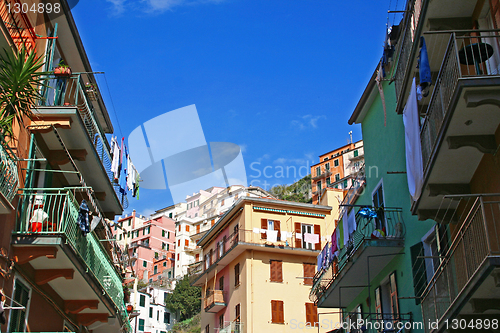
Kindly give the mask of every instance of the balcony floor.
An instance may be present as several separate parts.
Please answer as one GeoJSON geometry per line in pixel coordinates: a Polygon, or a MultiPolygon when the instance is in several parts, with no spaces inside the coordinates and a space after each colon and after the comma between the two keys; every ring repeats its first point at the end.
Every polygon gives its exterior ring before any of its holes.
{"type": "Polygon", "coordinates": [[[318,301],[318,307],[327,308],[334,308],[347,307],[362,290],[366,288],[369,282],[368,275],[368,259],[370,269],[369,273],[370,279],[376,277],[381,271],[404,247],[404,240],[400,239],[380,239],[376,240],[365,240],[355,252],[340,271],[337,276],[322,297],[318,301]]]}

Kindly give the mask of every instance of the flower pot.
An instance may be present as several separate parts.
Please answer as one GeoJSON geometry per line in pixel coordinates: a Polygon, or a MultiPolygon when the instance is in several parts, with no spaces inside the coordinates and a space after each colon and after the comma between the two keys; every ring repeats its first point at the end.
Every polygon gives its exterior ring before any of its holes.
{"type": "Polygon", "coordinates": [[[58,67],[54,68],[54,75],[57,76],[69,76],[73,73],[72,72],[70,67],[58,67]]]}

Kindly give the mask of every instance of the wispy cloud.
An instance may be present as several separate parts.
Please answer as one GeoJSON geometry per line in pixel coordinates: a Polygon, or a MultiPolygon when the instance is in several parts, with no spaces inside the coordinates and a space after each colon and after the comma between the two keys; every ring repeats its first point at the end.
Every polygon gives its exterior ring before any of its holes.
{"type": "Polygon", "coordinates": [[[304,130],[309,128],[313,128],[314,129],[318,127],[318,121],[322,119],[326,119],[328,118],[324,115],[320,115],[314,116],[309,114],[300,117],[297,119],[291,121],[291,126],[300,130],[304,130]]]}
{"type": "Polygon", "coordinates": [[[205,4],[218,4],[227,0],[142,0],[138,1],[134,0],[105,0],[113,5],[116,14],[122,14],[126,9],[134,10],[138,9],[143,12],[154,13],[162,12],[168,10],[170,10],[175,7],[182,6],[205,4]]]}

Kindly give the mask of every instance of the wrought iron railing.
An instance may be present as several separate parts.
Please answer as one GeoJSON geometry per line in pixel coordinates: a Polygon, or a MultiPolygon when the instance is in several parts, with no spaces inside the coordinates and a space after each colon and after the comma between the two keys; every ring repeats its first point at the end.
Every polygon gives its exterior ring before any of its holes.
{"type": "MultiPolygon", "coordinates": [[[[437,322],[442,323],[446,318],[444,317],[454,302],[470,284],[478,269],[489,256],[500,256],[500,192],[499,194],[457,195],[445,196],[442,206],[445,216],[449,216],[449,220],[443,223],[459,220],[460,229],[455,233],[454,238],[445,255],[440,259],[440,263],[422,295],[422,311],[424,322],[437,322]],[[455,207],[449,215],[451,207],[455,207]]],[[[432,330],[426,327],[426,333],[432,330]]]]}
{"type": "Polygon", "coordinates": [[[122,282],[108,255],[93,232],[84,236],[77,223],[79,208],[78,203],[70,190],[62,189],[48,189],[43,193],[37,193],[26,189],[21,195],[21,210],[14,234],[26,236],[62,236],[76,253],[89,271],[99,283],[102,289],[114,303],[117,309],[124,311],[123,293],[122,282]]]}
{"type": "Polygon", "coordinates": [[[120,190],[120,186],[115,180],[114,174],[111,170],[112,158],[110,152],[110,147],[104,132],[96,118],[96,111],[92,102],[98,99],[98,91],[95,84],[88,88],[84,82],[82,74],[77,73],[70,76],[56,76],[52,75],[47,78],[46,85],[43,89],[43,93],[44,99],[40,102],[40,106],[59,107],[76,107],[82,120],[89,138],[95,149],[118,198],[123,208],[128,208],[128,200],[126,194],[120,190]]]}
{"type": "Polygon", "coordinates": [[[11,202],[17,192],[19,184],[19,178],[17,166],[16,158],[14,154],[10,149],[11,148],[6,147],[6,142],[0,142],[0,191],[9,202],[11,202]]]}
{"type": "Polygon", "coordinates": [[[406,73],[412,59],[412,54],[416,53],[415,49],[418,47],[418,43],[415,43],[416,31],[421,18],[423,2],[428,0],[408,0],[406,7],[406,12],[404,16],[401,36],[397,46],[398,50],[397,51],[398,57],[396,70],[394,76],[397,100],[399,105],[403,104],[403,97],[406,77],[406,73]]]}
{"type": "MultiPolygon", "coordinates": [[[[337,258],[328,264],[327,268],[319,270],[315,275],[313,279],[313,285],[310,295],[310,299],[315,302],[321,298],[340,274],[351,257],[355,254],[357,249],[366,241],[371,240],[399,240],[404,239],[406,230],[402,215],[402,208],[386,208],[360,207],[355,216],[356,224],[356,230],[350,234],[349,239],[346,244],[339,249],[337,258]]],[[[340,222],[336,232],[339,232],[340,222]]]]}
{"type": "Polygon", "coordinates": [[[470,33],[464,36],[459,36],[455,33],[446,33],[450,38],[442,61],[437,79],[435,83],[430,102],[428,106],[424,123],[421,128],[421,137],[422,155],[424,170],[424,174],[427,172],[444,120],[449,112],[453,96],[458,86],[459,80],[465,78],[472,78],[500,76],[498,55],[494,56],[492,47],[490,54],[487,52],[483,54],[474,52],[475,45],[485,45],[484,49],[489,50],[487,45],[494,44],[500,45],[500,36],[496,35],[491,35],[492,31],[485,31],[477,30],[473,33],[470,33]],[[471,34],[484,34],[481,36],[471,36],[471,34]],[[490,55],[487,59],[485,54],[490,55]]]}

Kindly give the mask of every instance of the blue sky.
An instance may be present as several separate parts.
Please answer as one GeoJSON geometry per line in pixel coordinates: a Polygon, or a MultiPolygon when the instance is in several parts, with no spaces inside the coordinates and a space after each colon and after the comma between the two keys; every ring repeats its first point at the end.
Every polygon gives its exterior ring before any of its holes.
{"type": "MultiPolygon", "coordinates": [[[[288,177],[255,177],[267,166],[267,175],[279,173],[280,168],[293,167],[305,174],[306,167],[318,162],[318,156],[347,143],[348,132],[353,131],[353,140],[361,139],[360,126],[349,126],[347,122],[382,54],[388,10],[403,6],[405,1],[391,0],[355,0],[349,1],[323,0],[83,0],[72,11],[93,70],[107,73],[99,81],[117,135],[126,137],[140,124],[163,113],[192,104],[196,105],[206,139],[210,142],[231,142],[242,146],[248,180],[264,187],[264,181],[271,185],[296,181],[291,171],[288,177]],[[107,93],[106,81],[111,95],[107,93]]],[[[129,197],[130,205],[126,212],[134,209],[145,215],[174,203],[168,191],[141,189],[139,200],[129,197]]],[[[171,124],[164,124],[165,132],[171,124]]]]}

